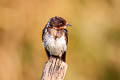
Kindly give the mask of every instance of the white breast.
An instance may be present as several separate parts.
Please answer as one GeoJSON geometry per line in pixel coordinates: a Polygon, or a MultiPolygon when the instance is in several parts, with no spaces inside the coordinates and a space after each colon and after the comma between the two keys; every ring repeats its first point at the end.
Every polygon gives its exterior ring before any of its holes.
{"type": "Polygon", "coordinates": [[[66,51],[66,47],[67,49],[65,38],[63,33],[63,37],[62,35],[61,38],[57,38],[56,40],[52,37],[54,36],[52,36],[48,33],[47,32],[44,38],[44,42],[43,43],[44,45],[50,53],[52,55],[57,55],[61,56],[64,51],[66,51]]]}

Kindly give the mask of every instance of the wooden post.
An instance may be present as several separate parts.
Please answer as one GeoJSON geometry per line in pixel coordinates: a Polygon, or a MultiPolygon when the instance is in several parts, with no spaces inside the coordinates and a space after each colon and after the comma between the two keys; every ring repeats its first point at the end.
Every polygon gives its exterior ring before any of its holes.
{"type": "Polygon", "coordinates": [[[44,67],[44,69],[42,75],[41,80],[64,80],[64,79],[66,72],[67,68],[67,64],[59,59],[57,58],[51,57],[46,63],[44,67]]]}

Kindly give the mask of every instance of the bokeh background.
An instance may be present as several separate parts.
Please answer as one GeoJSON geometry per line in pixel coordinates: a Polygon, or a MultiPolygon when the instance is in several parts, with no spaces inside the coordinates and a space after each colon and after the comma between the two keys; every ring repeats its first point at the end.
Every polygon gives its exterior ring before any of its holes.
{"type": "Polygon", "coordinates": [[[41,75],[44,64],[47,60],[47,57],[43,48],[41,39],[42,31],[49,18],[53,17],[54,16],[60,16],[66,19],[71,25],[73,26],[68,28],[69,32],[69,40],[67,54],[67,60],[68,68],[67,73],[65,77],[65,80],[120,80],[120,0],[0,0],[0,80],[40,80],[41,75]]]}

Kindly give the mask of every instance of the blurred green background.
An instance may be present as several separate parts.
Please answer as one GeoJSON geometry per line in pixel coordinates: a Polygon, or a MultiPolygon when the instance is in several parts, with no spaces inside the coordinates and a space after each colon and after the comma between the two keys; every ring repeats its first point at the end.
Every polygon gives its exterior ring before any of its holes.
{"type": "Polygon", "coordinates": [[[66,19],[73,26],[68,28],[69,32],[69,40],[67,54],[67,60],[68,68],[67,73],[65,77],[65,80],[120,80],[120,0],[0,0],[0,80],[40,80],[40,79],[44,64],[47,60],[47,57],[43,48],[41,39],[42,31],[49,18],[53,17],[54,16],[60,16],[66,19]]]}

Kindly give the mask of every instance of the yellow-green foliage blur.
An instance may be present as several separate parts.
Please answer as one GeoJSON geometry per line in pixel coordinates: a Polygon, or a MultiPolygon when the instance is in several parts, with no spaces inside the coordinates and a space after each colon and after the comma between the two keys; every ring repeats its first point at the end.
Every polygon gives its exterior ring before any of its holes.
{"type": "Polygon", "coordinates": [[[65,78],[65,80],[120,80],[120,0],[0,0],[0,80],[40,80],[40,79],[44,64],[47,61],[47,57],[43,48],[41,39],[42,31],[42,30],[49,19],[50,18],[54,16],[60,16],[66,19],[73,26],[68,28],[69,34],[69,40],[67,52],[67,59],[68,69],[65,78]]]}

